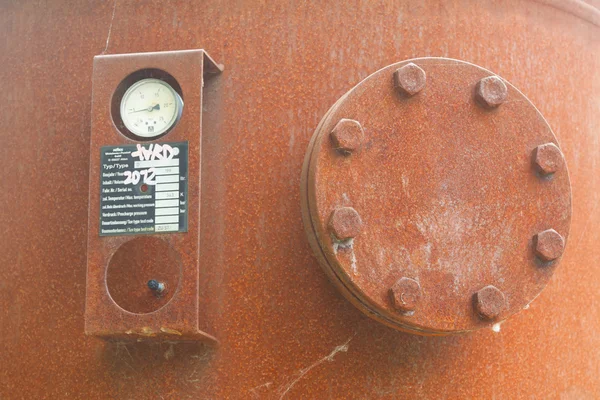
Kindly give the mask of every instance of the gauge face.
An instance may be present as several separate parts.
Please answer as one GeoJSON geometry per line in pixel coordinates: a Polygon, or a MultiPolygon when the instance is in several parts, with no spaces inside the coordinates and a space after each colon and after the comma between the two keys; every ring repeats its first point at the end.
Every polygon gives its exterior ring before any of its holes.
{"type": "Polygon", "coordinates": [[[120,110],[121,119],[128,130],[135,135],[144,138],[151,138],[159,136],[166,132],[177,123],[181,115],[183,103],[178,93],[168,84],[161,80],[148,78],[150,79],[143,79],[133,84],[125,93],[121,101],[120,110]]]}

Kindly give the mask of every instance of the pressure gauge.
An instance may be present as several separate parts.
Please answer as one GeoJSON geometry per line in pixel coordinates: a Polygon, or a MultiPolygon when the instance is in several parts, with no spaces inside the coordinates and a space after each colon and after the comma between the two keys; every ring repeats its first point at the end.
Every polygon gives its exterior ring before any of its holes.
{"type": "Polygon", "coordinates": [[[177,92],[167,83],[158,79],[149,78],[137,81],[130,87],[126,91],[121,101],[120,110],[120,116],[125,126],[130,132],[139,137],[146,138],[153,138],[162,135],[170,129],[177,123],[181,116],[183,105],[183,101],[177,92]]]}

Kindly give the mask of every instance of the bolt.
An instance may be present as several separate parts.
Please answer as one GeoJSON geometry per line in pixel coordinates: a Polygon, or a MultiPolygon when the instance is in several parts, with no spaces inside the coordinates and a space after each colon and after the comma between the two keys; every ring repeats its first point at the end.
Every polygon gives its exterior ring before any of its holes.
{"type": "Polygon", "coordinates": [[[416,280],[402,276],[389,290],[389,294],[392,305],[396,310],[407,312],[415,310],[416,307],[421,297],[421,289],[420,285],[416,280]]]}
{"type": "Polygon", "coordinates": [[[475,308],[479,316],[484,319],[491,320],[496,319],[506,306],[505,296],[499,289],[491,285],[488,285],[475,293],[474,298],[475,308]]]}
{"type": "Polygon", "coordinates": [[[331,132],[330,136],[333,147],[339,152],[344,155],[349,155],[361,148],[363,137],[363,129],[359,122],[351,119],[341,119],[331,132]]]}
{"type": "Polygon", "coordinates": [[[559,148],[554,143],[546,143],[548,144],[541,145],[535,148],[533,152],[533,157],[534,165],[541,174],[545,176],[550,175],[558,171],[562,164],[563,157],[559,148]]]}
{"type": "Polygon", "coordinates": [[[329,222],[329,229],[338,240],[341,241],[347,240],[355,237],[360,233],[362,226],[362,221],[359,215],[355,209],[351,207],[342,207],[334,210],[331,215],[329,222]]]}
{"type": "Polygon", "coordinates": [[[481,79],[476,86],[476,98],[481,105],[487,108],[494,108],[505,102],[508,93],[506,84],[498,76],[491,76],[481,79]]]}
{"type": "Polygon", "coordinates": [[[147,285],[149,289],[159,294],[163,292],[165,289],[165,284],[156,280],[152,279],[147,282],[147,285]]]}
{"type": "Polygon", "coordinates": [[[541,232],[534,236],[534,247],[536,255],[542,260],[547,262],[552,261],[560,257],[564,250],[565,242],[563,237],[553,229],[549,229],[541,232]]]}
{"type": "Polygon", "coordinates": [[[426,81],[426,75],[425,71],[414,63],[409,63],[396,70],[393,75],[393,79],[395,88],[406,95],[411,96],[421,91],[425,87],[426,81]]]}

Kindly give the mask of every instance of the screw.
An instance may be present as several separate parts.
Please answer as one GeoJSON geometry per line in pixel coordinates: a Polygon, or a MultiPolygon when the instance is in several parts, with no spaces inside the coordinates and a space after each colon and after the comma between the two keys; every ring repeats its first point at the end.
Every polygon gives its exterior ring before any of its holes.
{"type": "Polygon", "coordinates": [[[389,297],[394,308],[400,311],[407,312],[415,310],[416,307],[421,297],[421,289],[420,285],[416,280],[402,276],[389,290],[389,297]]]}
{"type": "Polygon", "coordinates": [[[361,148],[364,133],[363,129],[359,122],[351,119],[341,119],[331,132],[330,136],[333,147],[339,152],[344,155],[349,155],[361,148]]]}
{"type": "Polygon", "coordinates": [[[538,171],[544,176],[550,175],[558,171],[562,163],[563,156],[559,148],[554,143],[546,143],[548,144],[541,145],[535,148],[533,152],[533,158],[534,164],[538,171]]]}
{"type": "Polygon", "coordinates": [[[482,79],[477,83],[475,95],[480,104],[487,108],[494,108],[505,102],[508,93],[506,84],[498,76],[490,76],[482,79]]]}
{"type": "Polygon", "coordinates": [[[534,236],[534,247],[536,255],[542,260],[547,262],[552,261],[560,257],[564,250],[565,242],[563,237],[553,229],[549,229],[541,232],[534,236]]]}
{"type": "Polygon", "coordinates": [[[414,63],[409,63],[396,70],[393,75],[393,79],[395,88],[405,95],[412,96],[420,91],[425,87],[426,81],[426,75],[425,71],[414,63]]]}
{"type": "Polygon", "coordinates": [[[334,210],[331,215],[329,222],[329,229],[338,240],[341,241],[347,240],[355,237],[360,233],[362,226],[362,221],[359,215],[355,209],[351,207],[342,207],[334,210]]]}
{"type": "Polygon", "coordinates": [[[156,280],[152,279],[147,282],[147,285],[149,289],[159,294],[163,292],[165,289],[165,284],[156,280]]]}
{"type": "Polygon", "coordinates": [[[480,317],[487,320],[492,320],[498,317],[505,307],[506,303],[504,294],[499,289],[492,285],[488,285],[475,293],[474,297],[475,309],[480,317]]]}

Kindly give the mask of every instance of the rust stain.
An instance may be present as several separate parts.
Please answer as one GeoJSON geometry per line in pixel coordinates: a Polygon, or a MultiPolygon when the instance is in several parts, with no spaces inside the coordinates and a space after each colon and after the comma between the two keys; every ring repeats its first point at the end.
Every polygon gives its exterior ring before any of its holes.
{"type": "MultiPolygon", "coordinates": [[[[440,58],[421,58],[389,65],[368,77],[340,98],[323,119],[308,149],[303,171],[303,214],[309,239],[324,268],[349,300],[368,315],[397,329],[422,334],[447,334],[471,331],[490,325],[501,313],[501,320],[520,311],[546,286],[559,262],[541,268],[536,262],[536,255],[554,260],[560,255],[570,228],[571,210],[571,189],[567,168],[552,168],[551,180],[540,176],[531,161],[531,154],[535,152],[538,163],[558,165],[561,155],[556,138],[545,120],[529,100],[511,84],[483,68],[462,61],[440,58]],[[357,121],[369,138],[361,152],[345,158],[332,149],[328,139],[346,120],[357,121]],[[502,293],[502,301],[471,302],[481,288],[494,286],[502,293]],[[562,242],[556,245],[548,239],[532,241],[541,226],[553,227],[562,242]],[[329,232],[339,239],[352,239],[352,258],[337,250],[339,246],[329,232]],[[406,306],[401,297],[408,290],[410,300],[406,306]],[[443,271],[443,279],[435,279],[434,271],[443,271]],[[410,283],[410,288],[398,288],[398,282],[410,283]],[[399,85],[404,92],[396,93],[399,85]]],[[[479,298],[491,299],[482,292],[479,298]]]]}
{"type": "Polygon", "coordinates": [[[182,332],[178,331],[178,330],[162,327],[161,326],[160,331],[169,334],[180,336],[182,336],[182,332]]]}
{"type": "MultiPolygon", "coordinates": [[[[285,399],[518,398],[594,399],[600,391],[599,276],[600,252],[600,177],[598,169],[600,118],[595,101],[600,85],[600,17],[595,1],[556,0],[402,1],[253,2],[189,1],[34,1],[2,1],[0,16],[0,73],[3,108],[0,141],[0,398],[7,399],[81,398],[86,399],[275,399],[299,374],[353,335],[348,352],[340,352],[303,375],[287,393],[285,399]],[[399,332],[367,317],[338,293],[341,282],[323,272],[305,237],[299,203],[302,162],[314,130],[333,103],[371,73],[402,60],[422,56],[439,56],[465,60],[485,67],[517,87],[537,106],[556,134],[572,182],[573,206],[571,234],[557,270],[537,299],[503,323],[500,333],[485,328],[460,336],[426,337],[399,332]],[[201,162],[200,237],[180,255],[183,267],[199,261],[201,266],[193,279],[198,281],[199,325],[220,339],[220,347],[191,343],[168,344],[126,333],[115,343],[84,335],[88,214],[96,205],[89,198],[91,148],[90,139],[93,57],[103,52],[117,54],[203,48],[228,67],[220,76],[205,81],[201,162]]],[[[407,173],[396,177],[399,217],[388,222],[416,240],[373,252],[371,258],[362,258],[360,238],[369,236],[373,218],[364,219],[363,230],[350,248],[337,250],[352,268],[352,253],[360,276],[373,274],[369,265],[388,265],[391,284],[399,278],[398,264],[429,271],[432,277],[420,281],[425,299],[431,291],[442,295],[460,273],[460,264],[434,261],[461,256],[443,249],[454,248],[470,227],[484,222],[469,204],[432,202],[432,213],[421,212],[408,224],[405,218],[427,182],[407,173]],[[436,246],[429,240],[435,230],[445,232],[446,241],[436,246]],[[441,287],[424,287],[424,281],[438,281],[441,287]]],[[[492,234],[498,241],[482,249],[501,275],[508,238],[519,238],[520,210],[505,208],[505,218],[492,234]]],[[[381,133],[366,125],[361,150],[341,159],[350,166],[354,159],[371,153],[381,133]]],[[[160,332],[160,326],[186,333],[178,324],[148,321],[124,329],[150,327],[168,339],[181,337],[160,332]]],[[[415,102],[438,84],[428,73],[425,88],[407,100],[415,102]]],[[[356,195],[343,190],[338,207],[355,207],[356,195]]],[[[454,314],[442,310],[434,316],[452,326],[454,314]]],[[[511,242],[517,249],[532,249],[531,238],[511,242]]],[[[435,123],[446,129],[456,114],[435,123]]],[[[532,235],[554,227],[538,225],[532,235]]],[[[537,183],[552,186],[553,180],[546,177],[537,183]]],[[[435,162],[421,167],[434,173],[435,162]]],[[[501,112],[510,100],[491,112],[501,112]]],[[[523,210],[539,207],[534,201],[523,210]]]]}
{"type": "MultiPolygon", "coordinates": [[[[214,328],[212,319],[206,318],[208,303],[198,301],[199,292],[205,292],[207,280],[200,281],[199,239],[201,234],[199,219],[201,208],[202,127],[203,88],[209,75],[220,72],[221,68],[202,50],[179,51],[98,56],[94,58],[93,88],[91,122],[89,204],[85,333],[105,338],[120,337],[133,326],[147,325],[154,326],[168,325],[177,331],[182,340],[197,340],[215,344],[214,336],[207,332],[214,328]],[[180,234],[130,235],[99,237],[100,192],[98,188],[103,173],[99,155],[101,147],[124,144],[141,144],[118,124],[119,94],[124,90],[122,83],[135,74],[139,74],[139,78],[147,78],[146,74],[174,80],[185,102],[185,112],[172,130],[151,143],[187,141],[188,157],[187,231],[180,234]],[[148,289],[147,282],[158,278],[166,287],[165,292],[158,295],[148,289]]],[[[162,338],[164,330],[153,331],[145,328],[137,333],[141,337],[162,338]]],[[[208,266],[203,266],[205,275],[210,273],[208,266]]]]}

